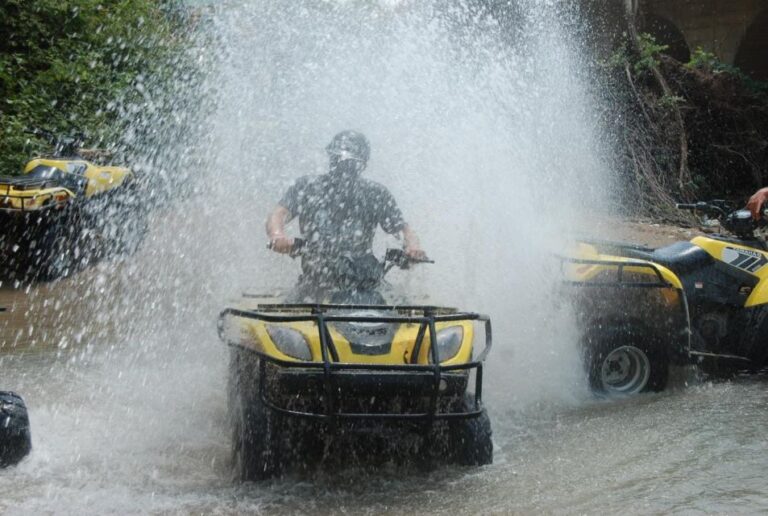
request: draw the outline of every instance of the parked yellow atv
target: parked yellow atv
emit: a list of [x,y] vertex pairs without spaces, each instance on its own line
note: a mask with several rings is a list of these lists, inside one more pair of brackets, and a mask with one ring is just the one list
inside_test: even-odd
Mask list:
[[587,363],[593,387],[602,391],[630,393],[664,388],[669,363],[698,363],[708,372],[763,369],[768,363],[768,249],[754,234],[757,225],[747,210],[734,211],[724,200],[677,205],[679,209],[692,210],[713,218],[730,234],[699,236],[658,249],[607,242],[581,243],[565,262],[567,284],[573,288],[588,357]]
[[34,158],[28,162],[19,176],[0,176],[0,259],[5,273],[21,279],[35,279],[50,280],[73,272],[96,258],[113,253],[134,251],[143,237],[146,227],[146,215],[137,198],[135,177],[128,168],[100,165],[85,159],[86,150],[82,149],[83,140],[80,136],[59,138],[46,131],[34,130],[34,134],[45,138],[55,147],[52,156]]
[[[226,309],[219,319],[220,337],[231,346],[229,406],[233,429],[233,453],[237,473],[243,480],[267,478],[291,469],[305,469],[313,464],[417,458],[431,463],[439,461],[470,465],[488,464],[493,460],[490,422],[482,401],[483,362],[491,346],[491,325],[487,316],[432,306],[389,306],[376,289],[384,274],[394,265],[407,268],[412,262],[402,250],[390,249],[379,266],[378,281],[344,282],[346,288],[332,293],[329,304],[260,304],[246,297],[238,306]],[[475,344],[476,323],[484,329],[485,341],[481,350]],[[371,304],[356,304],[366,298]]]

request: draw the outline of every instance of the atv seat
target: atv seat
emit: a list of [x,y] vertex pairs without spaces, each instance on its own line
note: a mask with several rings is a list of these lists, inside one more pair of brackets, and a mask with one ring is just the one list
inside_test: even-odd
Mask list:
[[675,243],[649,252],[628,248],[623,249],[623,256],[630,258],[635,258],[652,262],[667,268],[678,274],[684,274],[690,271],[698,269],[712,262],[711,256],[701,248],[688,242],[677,242]]

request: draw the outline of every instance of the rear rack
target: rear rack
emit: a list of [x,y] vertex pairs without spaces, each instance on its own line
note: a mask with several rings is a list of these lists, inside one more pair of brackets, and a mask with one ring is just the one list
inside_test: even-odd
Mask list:
[[[324,304],[277,304],[258,306],[257,310],[226,309],[219,315],[218,326],[219,337],[229,345],[254,353],[260,357],[259,391],[262,402],[272,410],[287,415],[325,420],[362,420],[366,419],[422,421],[430,424],[439,419],[464,419],[477,417],[482,414],[482,393],[483,363],[492,346],[492,331],[490,319],[487,315],[466,312],[434,313],[439,310],[453,310],[444,308],[425,306],[341,305]],[[341,411],[335,395],[339,391],[334,388],[336,377],[341,373],[358,370],[377,372],[431,373],[432,379],[429,395],[429,408],[426,412],[412,413],[354,413]],[[393,323],[408,323],[420,325],[410,364],[378,364],[340,363],[337,350],[327,326],[328,322]],[[270,356],[236,342],[229,341],[224,334],[224,318],[231,316],[276,323],[295,322],[314,322],[318,327],[322,362],[287,361]],[[311,369],[322,371],[325,395],[324,412],[310,412],[293,410],[279,406],[267,397],[265,386],[265,372],[267,361],[281,367]],[[438,346],[430,346],[432,364],[416,364],[427,330],[432,344],[436,341],[436,322],[479,321],[484,323],[485,335],[485,347],[474,360],[462,364],[440,365]],[[452,412],[438,412],[441,382],[445,372],[468,371],[475,368],[474,406],[471,410]],[[361,310],[366,309],[413,314],[411,315],[360,316],[326,313],[337,310]],[[309,313],[279,315],[271,312],[293,310],[310,310]]]
[[[27,205],[37,200],[38,196],[27,196],[15,194],[11,194],[11,188],[23,191],[41,189],[57,189],[52,192],[48,192],[44,194],[52,199],[52,203],[44,207],[57,207],[65,204],[70,195],[67,189],[63,186],[59,180],[9,176],[0,176],[0,210],[17,210],[17,208],[12,208],[7,206],[9,199],[19,200],[21,205],[21,211],[38,211],[43,206],[28,207]],[[67,199],[61,199],[57,198],[57,194],[65,193]]]
[[34,189],[39,188],[43,188],[47,185],[55,186],[59,186],[58,180],[52,179],[42,179],[38,177],[16,176],[0,176],[0,187],[6,187],[6,193],[8,193],[11,187],[22,190]]
[[[675,288],[673,284],[665,280],[660,270],[655,264],[639,261],[622,261],[591,259],[582,259],[560,256],[561,264],[561,273],[565,263],[571,263],[577,265],[590,265],[616,268],[616,280],[612,282],[610,281],[588,281],[564,280],[563,283],[573,285],[597,287],[603,287],[610,286],[628,288]],[[648,269],[652,274],[656,281],[645,281],[627,280],[625,276],[625,268],[642,269]]]
[[[562,284],[570,287],[585,288],[594,292],[595,289],[670,289],[678,292],[680,299],[678,319],[683,328],[682,333],[676,337],[682,339],[676,349],[685,356],[691,357],[692,345],[692,337],[690,313],[687,296],[683,290],[665,279],[657,265],[649,262],[631,260],[627,261],[592,259],[580,259],[562,256],[557,256],[561,261],[561,272],[566,263],[589,266],[599,266],[609,268],[615,268],[616,273],[612,281],[606,280],[597,281],[581,280],[562,280]],[[625,273],[627,268],[638,269],[647,269],[652,280],[646,281],[639,281],[627,277]],[[612,302],[611,307],[618,314],[626,317],[627,313],[621,312],[621,306],[616,306]],[[637,299],[626,291],[620,298],[632,300]],[[613,299],[608,296],[599,294],[602,299]],[[639,307],[631,306],[632,311]]]

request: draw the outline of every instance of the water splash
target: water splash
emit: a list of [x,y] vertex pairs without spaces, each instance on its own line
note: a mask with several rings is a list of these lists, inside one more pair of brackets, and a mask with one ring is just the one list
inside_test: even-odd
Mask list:
[[[553,300],[560,238],[577,222],[583,206],[602,202],[607,174],[601,162],[583,57],[572,30],[579,17],[570,2],[535,0],[486,7],[485,2],[347,1],[250,2],[245,0],[216,4],[198,19],[199,43],[191,52],[205,77],[191,88],[185,76],[178,76],[178,90],[152,113],[176,112],[178,125],[163,126],[156,141],[135,150],[135,159],[145,171],[163,176],[149,239],[131,261],[104,263],[60,285],[66,305],[90,314],[76,350],[63,353],[63,362],[42,361],[48,376],[11,374],[29,393],[36,452],[12,477],[29,485],[20,493],[30,511],[46,507],[49,498],[72,497],[82,486],[104,508],[118,505],[127,511],[162,510],[169,500],[206,506],[232,494],[226,467],[229,432],[224,422],[226,349],[216,340],[214,322],[219,309],[245,289],[289,288],[299,273],[297,264],[265,250],[264,219],[289,183],[299,176],[326,171],[325,145],[336,131],[353,127],[367,134],[374,148],[366,176],[389,187],[436,265],[391,278],[413,293],[428,293],[432,301],[491,314],[496,338],[485,390],[501,444],[518,422],[512,412],[546,404],[577,403],[586,390],[568,312]],[[180,127],[190,126],[194,137],[176,138]],[[381,237],[375,245],[378,251],[397,242]],[[183,183],[180,199],[165,194]]]
[[[428,293],[432,300],[492,314],[497,330],[497,355],[517,380],[502,387],[527,401],[563,396],[582,382],[571,329],[555,307],[552,253],[559,251],[562,235],[572,228],[584,205],[601,202],[606,174],[597,151],[593,107],[585,82],[586,64],[568,30],[577,14],[563,2],[529,2],[493,7],[477,2],[300,2],[287,6],[253,2],[231,3],[217,11],[213,24],[220,43],[215,80],[218,106],[210,121],[217,168],[212,177],[222,205],[213,219],[218,222],[216,246],[227,251],[210,261],[225,271],[232,288],[261,283],[264,287],[289,286],[299,272],[281,256],[271,256],[263,249],[262,220],[292,180],[303,175],[324,172],[327,165],[322,148],[336,131],[348,127],[363,131],[372,142],[372,159],[364,175],[389,186],[437,266],[398,277],[412,291]],[[235,223],[245,212],[247,224]]]

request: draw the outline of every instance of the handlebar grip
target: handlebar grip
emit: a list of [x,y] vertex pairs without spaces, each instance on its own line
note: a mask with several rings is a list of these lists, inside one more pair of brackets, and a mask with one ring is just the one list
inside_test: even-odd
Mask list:
[[292,258],[299,256],[304,253],[303,251],[307,240],[300,238],[294,238],[294,243],[289,254]]
[[[299,238],[293,238],[294,242],[291,250],[288,254],[292,259],[303,254],[303,249],[306,243],[306,240]],[[267,249],[272,250],[273,248],[273,242],[271,239],[267,244]]]
[[676,203],[676,208],[682,210],[695,210],[699,207],[695,204],[678,203],[677,205]]

